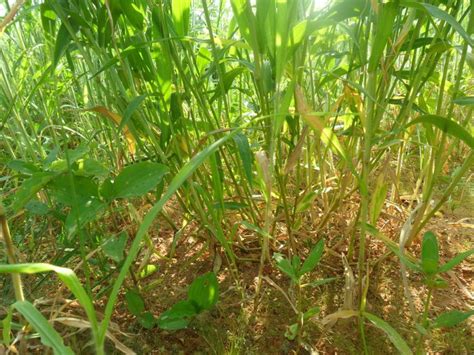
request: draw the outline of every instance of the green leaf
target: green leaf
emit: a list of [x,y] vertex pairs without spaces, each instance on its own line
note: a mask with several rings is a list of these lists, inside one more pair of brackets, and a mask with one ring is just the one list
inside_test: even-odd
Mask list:
[[158,267],[155,265],[151,264],[147,264],[140,272],[139,277],[143,279],[144,278],[148,277],[158,271]]
[[316,191],[309,191],[309,192],[305,194],[301,200],[298,203],[296,207],[296,212],[299,213],[307,211],[312,205],[318,194],[318,192]]
[[192,283],[188,291],[188,300],[195,304],[198,312],[212,308],[217,302],[219,295],[219,286],[218,281],[216,276],[213,272],[209,272],[205,274],[196,278]]
[[141,31],[144,27],[144,16],[143,11],[139,5],[137,1],[131,0],[120,0],[120,7],[124,14],[127,18],[132,26]]
[[26,205],[36,194],[38,192],[52,180],[56,174],[47,172],[40,172],[32,175],[29,179],[25,180],[17,191],[14,197],[11,208],[15,214]]
[[153,328],[156,323],[156,320],[154,316],[150,312],[146,312],[142,314],[138,317],[139,324],[140,323],[145,329],[149,329]]
[[116,198],[126,198],[142,196],[157,186],[160,182],[165,174],[167,174],[169,170],[166,166],[158,163],[148,162],[140,162],[124,168],[114,180],[106,180],[101,190],[102,196],[110,200]]
[[293,282],[298,283],[299,279],[290,261],[281,254],[279,253],[274,253],[273,257],[277,264],[278,269],[284,273],[291,278]]
[[80,229],[88,223],[100,218],[101,214],[106,208],[106,204],[100,201],[95,197],[93,197],[86,201],[80,201],[75,205],[71,209],[66,219],[65,226],[68,234],[71,235],[77,231],[77,229]]
[[457,310],[446,312],[437,317],[432,323],[431,327],[434,328],[451,327],[455,326],[460,323],[467,319],[473,315],[474,315],[474,310],[466,312],[462,312]]
[[12,170],[22,173],[22,174],[31,175],[35,173],[39,172],[39,168],[34,165],[34,164],[20,160],[12,160],[7,163],[7,167]]
[[259,47],[257,34],[256,27],[256,19],[251,7],[249,0],[230,0],[233,11],[235,17],[237,21],[241,35],[253,49],[254,53],[259,53]]
[[466,41],[471,47],[474,47],[474,42],[469,35],[464,29],[456,20],[455,18],[446,12],[435,6],[427,3],[421,3],[422,6],[427,10],[430,15],[439,19],[445,21],[453,27]]
[[174,26],[178,35],[181,36],[187,36],[189,28],[190,12],[191,0],[172,0],[171,5],[172,3],[172,15]]
[[453,101],[455,104],[463,106],[474,106],[474,96],[464,96],[466,97],[461,97],[454,100]]
[[98,200],[98,185],[91,177],[71,176],[66,173],[55,177],[53,181],[48,185],[48,189],[56,201],[68,206],[74,207],[87,204],[90,200]]
[[314,271],[313,270],[319,262],[321,258],[324,251],[324,242],[322,238],[313,248],[299,271],[299,275],[301,276],[308,272]]
[[165,330],[175,330],[182,329],[186,328],[190,321],[192,317],[198,314],[198,310],[196,310],[195,306],[192,302],[188,301],[180,301],[174,305],[168,310],[161,314],[159,318],[157,323],[159,327]]
[[73,167],[74,174],[78,176],[89,177],[103,177],[109,175],[109,170],[103,165],[97,161],[93,159],[85,158],[87,159],[80,159],[76,161]]
[[43,216],[49,213],[49,206],[37,200],[31,200],[25,205],[25,209],[29,212],[36,215]]
[[40,335],[42,343],[47,346],[53,349],[54,354],[63,355],[75,354],[70,348],[65,346],[62,338],[50,324],[47,320],[30,302],[26,301],[16,301],[13,305],[25,318]]
[[218,209],[222,208],[228,210],[239,210],[244,209],[250,207],[246,204],[237,202],[226,201],[222,203],[218,202],[215,202],[213,205],[214,208]]
[[28,264],[12,264],[0,265],[0,273],[19,273],[32,274],[52,271],[57,273],[62,282],[65,284],[74,295],[84,309],[91,325],[92,334],[96,340],[98,337],[99,329],[94,307],[92,302],[73,270],[44,263],[30,263]]
[[[300,271],[301,265],[301,260],[299,256],[297,255],[293,255],[291,262],[293,269],[297,273],[299,269]],[[300,278],[302,276],[298,274],[297,274]]]
[[243,72],[244,72],[245,68],[243,67],[238,67],[233,69],[232,69],[224,73],[222,79],[222,85],[223,86],[219,85],[215,93],[210,99],[211,102],[215,101],[217,98],[227,93],[230,89],[235,78]]
[[123,128],[125,127],[133,114],[141,104],[147,96],[148,95],[142,95],[135,97],[128,105],[123,114],[120,124],[117,129],[118,132],[122,132]]
[[298,333],[299,326],[298,323],[293,323],[287,327],[287,329],[284,334],[287,339],[292,341],[293,340],[295,339]]
[[305,287],[309,286],[313,287],[317,287],[331,282],[337,279],[337,277],[330,277],[332,278],[327,278],[314,281],[304,285]]
[[128,290],[125,295],[125,298],[127,303],[127,307],[128,309],[133,315],[138,316],[145,310],[145,304],[140,294],[136,292],[133,290]]
[[53,61],[53,67],[55,68],[57,65],[60,59],[64,54],[72,39],[65,25],[61,24],[57,34],[55,45]]
[[384,204],[388,189],[388,184],[385,179],[385,174],[380,174],[377,179],[376,186],[371,198],[369,208],[370,220],[372,225],[376,225],[379,216],[382,210]]
[[[67,28],[63,22],[58,31],[56,38],[54,53],[53,60],[53,70],[56,68],[61,58],[65,53],[69,46],[72,40],[72,36]],[[74,22],[70,22],[73,32],[76,34],[79,28]]]
[[387,248],[388,246],[391,250],[393,252],[399,257],[401,262],[402,262],[409,268],[415,271],[421,272],[422,270],[421,266],[411,261],[403,254],[400,251],[397,247],[393,246],[387,244]]
[[13,312],[13,308],[12,307],[8,307],[7,315],[5,317],[2,321],[2,341],[5,346],[9,347],[11,342],[11,333],[10,335],[11,329]]
[[395,18],[398,13],[398,4],[395,2],[391,2],[380,5],[376,28],[376,32],[373,43],[371,55],[369,61],[368,72],[374,72],[377,67],[381,57],[382,57],[383,51],[388,42],[389,37],[393,34],[393,27]]
[[474,137],[466,130],[456,122],[444,117],[439,116],[435,115],[422,115],[408,123],[406,127],[416,124],[420,123],[433,125],[437,127],[446,133],[458,138],[464,142],[472,149],[474,149]]
[[246,178],[251,186],[253,181],[252,168],[252,163],[253,157],[251,149],[249,144],[248,139],[244,134],[238,132],[233,138],[234,142],[236,143],[243,166]]
[[450,270],[460,263],[465,259],[471,255],[474,254],[474,249],[470,249],[470,250],[464,252],[457,255],[452,259],[439,267],[438,272],[443,273],[441,272],[446,272]]
[[106,255],[116,262],[122,261],[127,240],[128,236],[125,232],[121,232],[118,237],[111,237],[102,245],[102,249],[105,254]]
[[432,275],[436,273],[438,269],[439,259],[439,252],[437,240],[435,234],[429,231],[424,234],[422,245],[421,260],[421,266],[424,273],[428,275]]
[[449,283],[441,277],[440,278],[437,274],[437,277],[428,276],[428,277],[423,280],[423,281],[428,287],[433,288],[445,288],[449,286]]
[[318,307],[313,307],[309,309],[303,314],[303,318],[305,321],[309,319],[319,313],[320,313],[320,308]]
[[378,317],[370,313],[366,312],[362,312],[362,315],[370,321],[377,327],[386,333],[390,340],[400,353],[404,355],[413,354],[405,340],[401,336],[397,331],[386,322]]

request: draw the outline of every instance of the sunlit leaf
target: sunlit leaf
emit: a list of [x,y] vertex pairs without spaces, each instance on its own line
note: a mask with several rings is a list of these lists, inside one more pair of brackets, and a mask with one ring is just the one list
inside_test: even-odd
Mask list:
[[421,259],[421,265],[423,272],[429,275],[435,274],[438,270],[439,258],[439,252],[437,240],[436,236],[431,232],[426,232],[423,237]]
[[363,312],[363,316],[373,323],[375,326],[385,332],[385,333],[389,338],[392,343],[397,349],[400,353],[405,355],[413,354],[410,348],[406,342],[396,330],[386,322],[378,317],[372,314],[367,312]]
[[457,310],[446,312],[437,317],[432,323],[430,327],[435,328],[453,327],[467,319],[473,315],[474,315],[474,310],[466,312],[462,312]]
[[61,355],[73,355],[74,353],[70,348],[65,346],[62,338],[43,316],[30,302],[26,301],[18,301],[12,305],[26,318],[26,319],[40,335],[42,343],[47,346],[53,348],[54,354]]
[[212,272],[210,272],[196,278],[192,283],[188,291],[188,300],[194,303],[198,311],[207,310],[211,308],[217,303],[219,295],[219,284],[216,275]]

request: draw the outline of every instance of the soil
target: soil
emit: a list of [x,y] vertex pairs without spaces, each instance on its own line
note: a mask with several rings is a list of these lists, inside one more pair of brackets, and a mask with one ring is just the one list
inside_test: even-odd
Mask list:
[[[200,314],[187,329],[176,331],[165,331],[158,328],[145,329],[127,309],[123,292],[114,312],[111,333],[125,345],[139,354],[360,354],[362,347],[356,318],[340,319],[330,324],[323,324],[323,318],[341,309],[344,301],[344,269],[341,253],[347,254],[346,236],[350,235],[358,201],[350,200],[346,207],[333,215],[324,229],[316,233],[317,219],[305,220],[299,232],[298,253],[304,258],[312,245],[321,237],[325,238],[326,252],[318,268],[305,279],[305,283],[334,276],[337,280],[323,286],[303,288],[301,308],[306,310],[317,306],[321,312],[306,322],[301,337],[303,347],[285,337],[289,325],[298,320],[283,292],[294,302],[295,291],[288,278],[270,264],[265,267],[261,293],[257,305],[254,301],[259,265],[259,252],[258,237],[242,227],[237,233],[239,242],[234,250],[237,256],[238,284],[229,269],[229,265],[222,250],[215,248],[223,261],[218,274],[220,289],[219,301],[214,310]],[[189,223],[176,244],[175,254],[168,258],[175,232],[162,216],[156,222],[150,237],[155,250],[148,263],[157,266],[157,272],[140,280],[140,289],[148,311],[157,317],[175,303],[186,298],[187,287],[198,276],[214,269],[216,256],[209,253],[206,244],[209,236],[195,223]],[[409,344],[415,344],[418,337],[404,293],[398,257],[388,253],[385,244],[370,237],[368,249],[371,262],[369,287],[367,297],[367,311],[385,320],[405,338]],[[438,234],[442,261],[446,261],[458,253],[474,247],[473,218],[467,218],[473,210],[472,199],[452,211],[445,211],[434,218],[426,228]],[[454,272],[444,276],[450,286],[435,291],[429,316],[433,318],[448,310],[471,310],[474,306],[474,261],[471,257],[455,268]],[[429,353],[468,354],[474,349],[474,321],[472,318],[454,328],[433,331],[425,341],[425,348]],[[34,291],[35,296],[49,294],[45,299],[55,301],[38,304],[44,313],[49,311],[59,315],[87,319],[76,302],[65,306],[58,312],[61,297],[68,297],[63,286],[59,292],[51,285],[51,281]],[[396,242],[400,228],[407,215],[401,207],[390,206],[383,211],[377,228]],[[397,352],[385,334],[367,322],[365,327],[368,351],[372,354]],[[56,326],[66,337],[66,342],[82,355],[89,351],[83,345],[91,339],[87,329],[74,332],[74,328]],[[426,294],[420,275],[411,272],[408,278],[416,312],[421,315]],[[275,238],[272,244],[273,250],[280,250],[287,238],[285,225],[279,222],[275,226]],[[177,226],[182,222],[181,214],[171,203],[165,211]],[[120,353],[112,341],[108,341],[107,353]],[[420,245],[416,243],[408,250],[414,255],[420,256]],[[41,347],[33,342],[29,350],[33,353],[42,353]],[[357,249],[350,265],[356,275]],[[95,304],[99,309],[107,302],[104,296]],[[144,205],[137,212],[139,216],[145,214],[149,207]],[[114,225],[117,230],[124,229],[129,221]],[[135,286],[129,277],[124,288],[131,288]],[[128,231],[131,236],[135,231],[128,227]],[[142,254],[149,250],[144,248]]]

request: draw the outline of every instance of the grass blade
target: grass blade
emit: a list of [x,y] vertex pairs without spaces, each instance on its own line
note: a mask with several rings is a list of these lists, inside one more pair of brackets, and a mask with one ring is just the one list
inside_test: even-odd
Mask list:
[[28,301],[18,301],[12,305],[26,318],[26,319],[40,335],[43,344],[52,348],[55,354],[60,355],[73,355],[74,353],[70,348],[65,346],[61,337],[56,331],[49,323],[43,315]]

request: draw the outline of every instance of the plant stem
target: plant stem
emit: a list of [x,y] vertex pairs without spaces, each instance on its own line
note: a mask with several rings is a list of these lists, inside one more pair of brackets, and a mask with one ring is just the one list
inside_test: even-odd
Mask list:
[[[15,255],[14,249],[14,245],[11,237],[6,217],[5,210],[1,201],[0,202],[0,221],[1,227],[0,231],[4,241],[6,249],[7,255],[8,260],[10,264],[16,264],[17,262]],[[20,274],[16,273],[11,273],[12,280],[15,296],[16,301],[23,301],[25,300],[23,291],[21,278]]]
[[[421,323],[422,327],[426,328],[428,324],[427,325],[429,307],[430,305],[432,294],[432,289],[431,286],[428,290],[428,293],[425,305]],[[416,352],[417,354],[421,354],[423,343],[424,334],[420,334],[420,337],[416,348]]]

